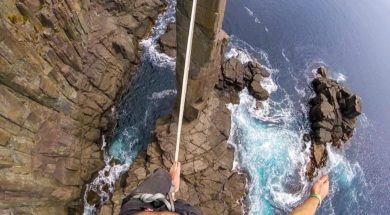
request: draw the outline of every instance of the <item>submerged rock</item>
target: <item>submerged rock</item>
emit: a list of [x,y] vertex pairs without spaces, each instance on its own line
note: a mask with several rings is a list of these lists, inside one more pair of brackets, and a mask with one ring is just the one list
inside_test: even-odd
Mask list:
[[320,67],[317,71],[317,76],[312,82],[313,88],[317,96],[310,101],[311,108],[310,111],[310,117],[312,132],[311,134],[313,138],[314,144],[312,144],[312,155],[311,164],[308,166],[307,175],[311,180],[316,174],[316,169],[325,165],[327,160],[326,150],[326,145],[329,143],[334,146],[339,148],[352,137],[356,124],[356,117],[362,113],[361,98],[351,93],[350,90],[328,77],[329,73],[326,68]]

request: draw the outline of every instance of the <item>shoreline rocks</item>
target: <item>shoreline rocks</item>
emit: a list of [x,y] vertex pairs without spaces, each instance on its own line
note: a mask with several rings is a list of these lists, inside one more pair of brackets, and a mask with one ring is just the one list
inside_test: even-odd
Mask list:
[[326,68],[321,67],[317,70],[315,79],[312,82],[313,91],[317,94],[310,102],[311,107],[310,112],[310,118],[312,131],[311,134],[312,146],[311,151],[312,153],[311,160],[307,168],[307,174],[310,180],[311,179],[316,176],[318,169],[326,165],[327,160],[326,145],[330,144],[334,147],[341,148],[353,135],[354,130],[356,127],[356,119],[362,112],[361,98],[353,93],[348,89],[335,81],[329,78],[329,73]]

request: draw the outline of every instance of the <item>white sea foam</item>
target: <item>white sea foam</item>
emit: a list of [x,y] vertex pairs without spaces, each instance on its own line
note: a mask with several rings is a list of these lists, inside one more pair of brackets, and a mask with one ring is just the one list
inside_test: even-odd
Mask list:
[[340,83],[345,82],[346,82],[347,78],[344,74],[338,72],[334,74],[334,77],[337,82],[342,82]]
[[[310,150],[306,145],[306,150],[302,152],[302,137],[305,130],[294,131],[291,127],[295,122],[296,118],[293,102],[285,91],[278,86],[273,80],[273,76],[279,72],[271,66],[266,53],[259,49],[251,46],[234,36],[231,45],[230,43],[226,58],[235,57],[244,63],[250,61],[261,62],[271,74],[270,78],[265,78],[261,84],[272,95],[268,100],[261,102],[262,108],[256,108],[256,100],[249,94],[246,88],[240,94],[240,103],[235,105],[233,104],[226,105],[232,114],[231,132],[228,142],[235,147],[235,155],[234,168],[239,170],[244,169],[249,172],[251,179],[249,186],[249,214],[267,214],[271,212],[265,201],[270,201],[275,207],[288,211],[299,203],[308,188],[310,184],[306,179],[304,168],[309,159]],[[284,182],[292,179],[289,184],[297,184],[299,188],[294,188],[294,192],[287,191]],[[272,93],[279,91],[286,96],[281,99],[273,99]]]
[[248,8],[249,7],[244,7],[249,15],[252,16],[254,15],[253,11]]
[[144,52],[142,57],[147,58],[157,66],[167,68],[175,68],[175,59],[170,57],[164,53],[157,50],[158,44],[157,42],[159,37],[164,34],[169,23],[175,22],[176,4],[176,0],[168,0],[168,5],[167,10],[163,14],[159,16],[154,27],[153,27],[151,36],[145,39],[140,42],[140,46],[143,47]]
[[253,60],[250,56],[246,50],[242,49],[240,49],[235,47],[233,48],[232,48],[225,53],[225,58],[228,59],[232,58],[233,57],[237,59],[242,63],[244,64],[248,62]]
[[[98,172],[98,176],[89,184],[86,187],[86,191],[93,191],[98,194],[102,203],[108,201],[110,197],[110,194],[114,192],[115,186],[115,182],[119,179],[120,175],[127,171],[130,165],[129,163],[121,165],[112,163],[110,158],[107,153],[104,153],[104,157],[105,167]],[[84,215],[90,215],[96,213],[96,209],[94,205],[90,205],[87,200],[87,192],[84,192]],[[104,146],[107,145],[104,136],[102,136]]]
[[169,96],[175,96],[177,94],[177,90],[167,89],[169,90],[164,90],[160,92],[153,92],[151,96],[147,99],[153,100],[162,99]]
[[287,61],[285,62],[290,62],[290,61],[286,55],[285,53],[285,49],[282,49],[282,53],[281,51],[283,58]]

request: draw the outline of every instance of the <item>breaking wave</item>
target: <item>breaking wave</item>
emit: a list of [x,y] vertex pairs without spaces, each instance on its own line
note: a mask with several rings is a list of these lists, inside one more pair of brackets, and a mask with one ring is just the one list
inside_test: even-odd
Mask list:
[[[232,35],[225,58],[236,57],[243,63],[250,61],[257,61],[263,64],[272,75],[261,83],[270,94],[270,98],[266,101],[262,101],[259,108],[258,102],[249,94],[247,88],[240,92],[240,104],[229,104],[228,107],[232,114],[231,120],[232,124],[229,142],[236,148],[235,155],[234,168],[240,171],[246,171],[249,175],[248,194],[246,204],[249,214],[261,215],[274,214],[286,214],[299,204],[307,197],[311,184],[305,177],[305,167],[309,159],[310,153],[309,149],[311,144],[303,142],[303,135],[311,130],[308,118],[308,102],[313,93],[309,86],[311,80],[314,76],[311,72],[312,66],[308,66],[304,73],[304,78],[298,76],[292,71],[282,71],[290,74],[293,85],[292,89],[283,88],[283,83],[275,83],[279,70],[272,67],[269,61],[268,56],[263,50],[253,47],[236,37]],[[364,214],[361,208],[369,201],[362,196],[367,186],[362,169],[358,163],[347,159],[344,151],[336,150],[328,147],[329,161],[326,167],[322,168],[318,177],[329,173],[331,186],[330,196],[325,201],[318,214]],[[345,76],[338,72],[336,79],[340,81],[345,80]],[[345,207],[340,205],[339,201],[347,202]],[[369,123],[362,121],[363,125]]]

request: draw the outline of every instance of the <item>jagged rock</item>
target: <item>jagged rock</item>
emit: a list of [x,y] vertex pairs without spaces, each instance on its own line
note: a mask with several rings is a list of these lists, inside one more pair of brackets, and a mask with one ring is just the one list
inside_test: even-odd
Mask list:
[[303,135],[303,141],[308,142],[312,139],[311,138],[310,134],[306,133]]
[[269,77],[270,75],[270,73],[263,67],[258,63],[256,63],[251,61],[246,64],[246,65],[249,69],[251,72],[253,76],[257,74],[259,74],[263,77]]
[[161,36],[158,41],[159,41],[160,49],[169,56],[175,58],[176,56],[176,23],[170,23],[167,27],[166,33]]
[[361,100],[359,96],[354,95],[352,96],[346,100],[346,105],[345,103],[346,108],[344,112],[343,110],[343,115],[349,118],[354,118],[360,115],[362,112]]
[[324,78],[327,78],[328,76],[328,70],[327,72],[326,68],[322,67],[319,67],[317,70],[317,74]]
[[252,95],[257,99],[261,101],[268,99],[269,95],[268,91],[267,91],[263,88],[262,87],[258,81],[252,81],[251,85],[250,85],[249,89]]
[[314,130],[314,136],[315,140],[319,142],[319,143],[323,143],[324,144],[330,142],[332,139],[332,133],[329,131],[323,128],[319,128]]
[[352,137],[356,124],[356,117],[362,113],[361,99],[340,84],[333,80],[329,79],[329,73],[324,67],[320,67],[317,71],[316,77],[312,82],[313,89],[316,93],[316,97],[310,100],[311,109],[310,110],[310,118],[312,130],[312,135],[314,136],[315,144],[313,144],[311,165],[308,165],[307,174],[311,180],[316,174],[316,169],[326,164],[326,157],[325,144],[329,143],[338,148],[342,147],[342,145]]
[[315,105],[310,111],[310,116],[312,121],[315,122],[320,121],[325,119],[329,120],[333,120],[335,117],[334,110],[334,106],[332,106],[329,102],[325,101],[319,104]]
[[323,163],[324,156],[325,154],[325,150],[326,148],[324,144],[313,144],[313,152],[315,164],[316,167],[320,167]]
[[245,69],[244,65],[239,62],[236,58],[232,58],[228,60],[222,65],[222,73],[225,81],[230,84],[235,85],[236,85],[241,89],[242,89],[244,84],[242,83],[244,74],[245,74]]
[[318,121],[320,122],[316,122],[312,124],[312,129],[314,130],[318,128],[323,128],[327,130],[328,131],[332,131],[333,129],[333,124],[327,121]]
[[222,68],[222,74],[219,81],[216,85],[216,88],[221,89],[225,89],[230,87],[228,86],[233,86],[234,89],[241,90],[245,87],[249,87],[249,92],[257,99],[261,101],[266,100],[269,96],[269,94],[260,84],[264,77],[262,74],[261,65],[257,63],[249,62],[245,65],[244,65],[235,58],[232,58],[223,63]]

